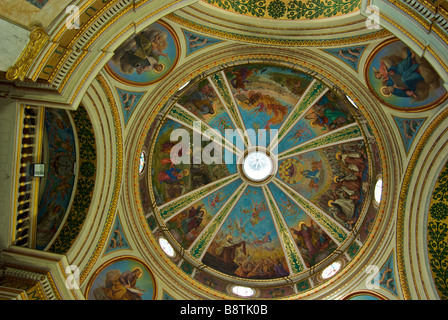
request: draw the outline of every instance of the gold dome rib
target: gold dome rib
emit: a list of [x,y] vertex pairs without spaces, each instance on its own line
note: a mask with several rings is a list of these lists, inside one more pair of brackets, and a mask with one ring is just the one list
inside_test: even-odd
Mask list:
[[348,142],[364,139],[361,129],[357,123],[351,124],[332,131],[328,133],[309,140],[281,153],[278,156],[279,160],[281,160],[300,154],[314,150],[323,148],[330,145],[341,144]]
[[228,216],[232,211],[233,208],[241,197],[244,191],[248,186],[246,183],[242,183],[238,189],[232,194],[223,206],[214,217],[212,221],[209,223],[209,227],[203,230],[203,232],[198,236],[196,240],[189,249],[190,254],[195,258],[199,260],[204,256],[207,250],[217,233]]
[[294,243],[293,237],[283,217],[271,192],[266,185],[262,188],[266,199],[278,234],[289,267],[292,273],[299,273],[305,270],[306,265],[304,260]]
[[274,178],[273,182],[277,186],[296,204],[326,232],[339,246],[347,239],[348,235],[348,231],[343,228],[335,221],[323,211],[312,203],[307,199],[293,190],[282,181],[278,178]]
[[272,149],[275,148],[294,126],[303,116],[309,108],[310,109],[329,89],[322,83],[317,80],[313,80],[309,85],[293,109],[288,117],[283,123],[278,132],[276,139],[272,141],[274,142],[268,147]]

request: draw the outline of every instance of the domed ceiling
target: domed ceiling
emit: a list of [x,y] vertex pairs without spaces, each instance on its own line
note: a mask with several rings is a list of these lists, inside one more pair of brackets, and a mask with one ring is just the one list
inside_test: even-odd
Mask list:
[[[57,14],[69,1],[53,6],[50,1],[19,0],[34,10],[18,15],[7,0],[2,6],[4,20],[30,27],[37,16],[42,27],[32,31],[24,52],[27,56],[6,70],[2,84],[2,98],[11,98],[11,110],[44,110],[39,117],[42,121],[42,161],[48,164],[47,176],[39,184],[39,211],[29,230],[21,226],[21,215],[14,228],[1,224],[23,248],[3,254],[14,263],[22,261],[26,247],[39,251],[28,255],[29,267],[54,265],[54,289],[67,289],[63,296],[93,300],[114,299],[232,299],[246,297],[258,299],[419,299],[445,297],[443,259],[436,251],[444,245],[446,173],[446,100],[447,66],[444,10],[420,11],[422,2],[339,0],[324,1],[294,0],[79,1],[80,15],[68,28],[68,12]],[[110,291],[109,280],[120,275],[135,275],[133,290]],[[80,266],[80,292],[69,289],[62,266]],[[13,139],[18,141],[29,132],[24,120],[22,133]],[[60,255],[63,260],[56,261],[44,251]],[[12,186],[22,192],[24,184]]]
[[212,72],[205,77],[193,80],[182,87],[171,104],[166,105],[154,121],[146,139],[149,143],[147,152],[142,155],[146,161],[147,182],[140,190],[142,200],[155,214],[145,216],[146,226],[157,237],[165,237],[179,255],[174,260],[178,268],[200,282],[227,293],[229,285],[242,284],[256,289],[259,297],[279,294],[284,297],[295,293],[293,283],[301,293],[327,281],[322,276],[322,270],[335,262],[342,268],[359,253],[370,232],[377,213],[378,205],[373,199],[374,185],[381,172],[379,161],[371,154],[376,144],[367,141],[365,131],[370,130],[357,107],[306,72],[270,63],[236,65]]

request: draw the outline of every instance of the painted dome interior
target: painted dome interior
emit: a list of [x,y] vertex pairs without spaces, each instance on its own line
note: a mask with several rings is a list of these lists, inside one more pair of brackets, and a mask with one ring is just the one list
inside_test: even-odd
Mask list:
[[230,299],[327,300],[375,300],[448,299],[448,256],[444,255],[448,242],[448,144],[448,8],[447,1],[325,0],[4,0],[0,2],[0,28],[3,44],[0,50],[0,178],[4,181],[0,201],[0,299],[117,300],[223,300]]
[[[344,266],[358,254],[371,229],[378,207],[374,205],[373,196],[376,177],[382,173],[364,133],[369,127],[360,123],[362,116],[356,106],[350,103],[346,96],[340,96],[321,82],[305,72],[271,64],[260,64],[237,65],[212,73],[203,79],[190,81],[179,93],[152,134],[148,162],[148,181],[157,229],[182,256],[177,265],[182,269],[193,269],[191,276],[201,282],[211,276],[226,284],[247,282],[247,286],[279,287],[285,284],[285,277],[302,288],[310,289],[325,280],[319,273],[327,266],[337,260]],[[257,150],[272,161],[272,173],[262,180],[252,179],[244,171],[245,160]]]

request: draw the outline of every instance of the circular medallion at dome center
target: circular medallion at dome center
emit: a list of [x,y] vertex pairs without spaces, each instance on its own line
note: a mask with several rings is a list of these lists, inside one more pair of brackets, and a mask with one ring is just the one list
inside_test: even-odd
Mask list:
[[254,151],[248,153],[245,157],[243,161],[242,170],[245,177],[249,180],[255,182],[260,182],[264,181],[270,177],[274,172],[274,164],[271,158],[266,152],[262,151]]

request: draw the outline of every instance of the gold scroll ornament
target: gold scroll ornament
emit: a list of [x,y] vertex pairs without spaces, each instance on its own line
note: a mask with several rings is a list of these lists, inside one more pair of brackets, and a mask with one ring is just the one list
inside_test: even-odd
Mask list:
[[44,46],[48,41],[49,37],[46,33],[44,29],[39,27],[34,27],[30,34],[30,39],[27,45],[14,65],[8,68],[6,75],[7,80],[14,81],[18,79],[23,82],[27,73]]

